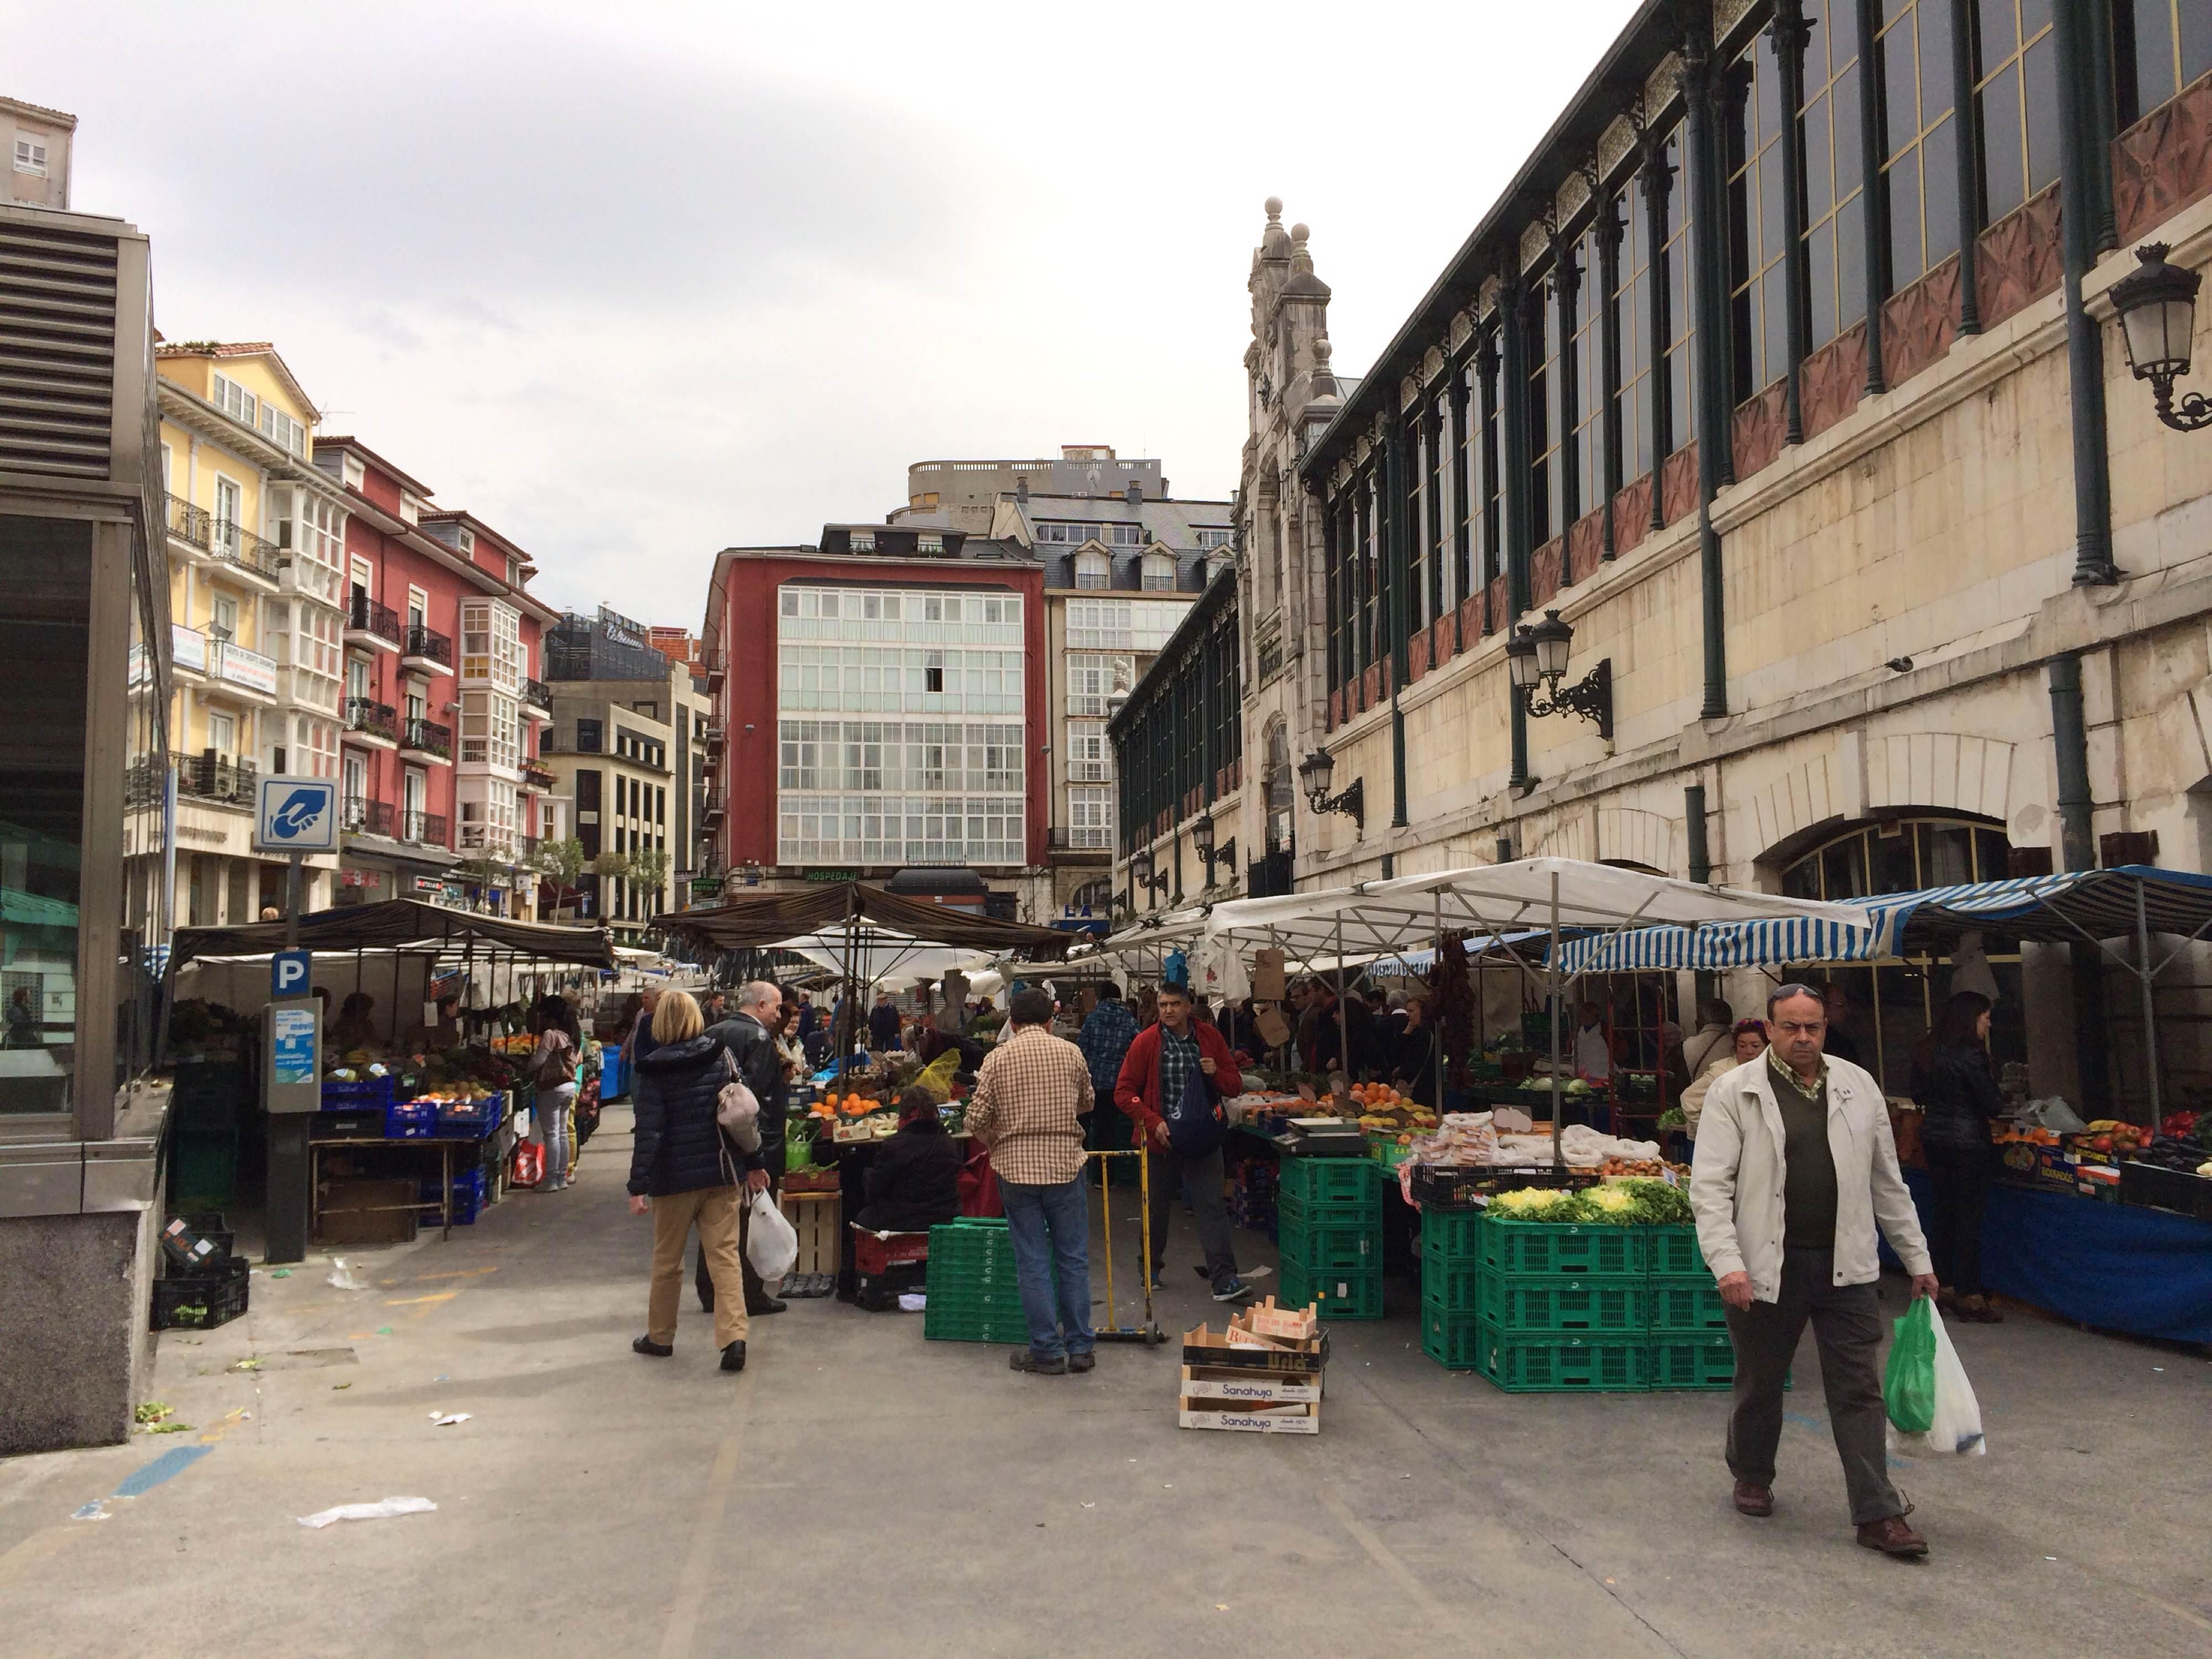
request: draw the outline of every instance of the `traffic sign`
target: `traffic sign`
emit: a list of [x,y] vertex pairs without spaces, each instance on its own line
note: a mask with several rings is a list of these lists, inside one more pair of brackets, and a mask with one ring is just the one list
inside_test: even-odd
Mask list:
[[312,954],[306,951],[286,951],[275,953],[271,959],[272,984],[271,995],[273,1001],[305,997],[311,993]]
[[256,850],[307,854],[333,852],[338,848],[339,815],[336,781],[324,778],[271,776],[259,780],[253,847]]

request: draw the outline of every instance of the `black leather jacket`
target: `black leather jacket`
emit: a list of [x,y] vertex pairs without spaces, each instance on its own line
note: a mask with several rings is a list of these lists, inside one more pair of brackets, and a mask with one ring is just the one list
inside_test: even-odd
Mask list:
[[781,1054],[771,1033],[749,1013],[739,1013],[709,1028],[705,1034],[727,1049],[760,1103],[761,1148],[750,1167],[779,1170],[785,1141],[787,1084],[783,1075]]

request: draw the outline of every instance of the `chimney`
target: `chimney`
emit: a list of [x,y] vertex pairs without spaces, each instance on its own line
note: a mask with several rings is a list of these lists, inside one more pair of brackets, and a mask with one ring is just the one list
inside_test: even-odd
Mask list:
[[1017,475],[1015,488],[1015,498],[1018,502],[1026,504],[1029,495],[1027,474]]
[[1142,485],[1140,480],[1132,479],[1127,485],[1125,494],[1127,501],[1132,505],[1140,504],[1143,499]]

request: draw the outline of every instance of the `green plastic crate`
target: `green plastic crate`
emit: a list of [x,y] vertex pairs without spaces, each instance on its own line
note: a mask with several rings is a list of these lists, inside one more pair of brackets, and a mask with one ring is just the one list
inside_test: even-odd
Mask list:
[[1308,1226],[1278,1210],[1278,1242],[1280,1256],[1286,1267],[1292,1262],[1312,1273],[1380,1267],[1382,1249],[1379,1221],[1364,1224]]
[[1647,1273],[1654,1278],[1674,1278],[1711,1274],[1698,1246],[1694,1224],[1672,1224],[1640,1229],[1647,1239]]
[[1316,1305],[1323,1321],[1364,1321],[1382,1319],[1383,1308],[1382,1271],[1380,1266],[1352,1271],[1309,1271],[1285,1261],[1281,1267],[1282,1289],[1278,1292],[1278,1304],[1293,1308]]
[[1648,1386],[1654,1390],[1723,1390],[1732,1387],[1735,1358],[1729,1338],[1724,1334],[1674,1334],[1652,1336],[1649,1340]]
[[1478,1281],[1479,1313],[1484,1321],[1508,1334],[1536,1334],[1632,1335],[1640,1338],[1648,1328],[1645,1298],[1646,1285],[1629,1279],[1578,1280],[1548,1276],[1515,1277],[1485,1273]]
[[1453,1257],[1426,1248],[1422,1253],[1421,1278],[1423,1300],[1452,1314],[1474,1317],[1480,1312],[1481,1284],[1486,1272],[1478,1261]]
[[933,1296],[925,1310],[924,1335],[926,1340],[1006,1344],[1027,1346],[1030,1339],[1026,1320],[1018,1306],[1011,1311],[994,1310],[981,1311],[940,1308]]
[[1649,1228],[1510,1220],[1486,1212],[1480,1231],[1482,1261],[1493,1273],[1516,1277],[1550,1275],[1582,1279],[1645,1276]]
[[1510,1393],[1549,1392],[1641,1392],[1646,1390],[1650,1356],[1643,1334],[1583,1336],[1559,1334],[1512,1334],[1480,1321],[1476,1369],[1500,1389]]
[[1278,1178],[1279,1199],[1312,1206],[1358,1204],[1380,1206],[1381,1199],[1380,1179],[1371,1158],[1292,1157],[1282,1159]]
[[1473,1370],[1480,1367],[1482,1325],[1474,1315],[1450,1310],[1425,1298],[1421,1312],[1422,1351],[1448,1370]]
[[1716,1282],[1708,1273],[1693,1277],[1655,1279],[1646,1280],[1646,1300],[1650,1313],[1649,1328],[1655,1334],[1726,1334],[1725,1309]]
[[[1302,1231],[1321,1227],[1379,1227],[1382,1209],[1378,1197],[1358,1202],[1317,1203],[1297,1200],[1279,1192],[1276,1205],[1279,1221]],[[1360,1161],[1370,1170],[1376,1167],[1370,1159]]]
[[1479,1262],[1481,1254],[1481,1226],[1485,1212],[1480,1208],[1451,1210],[1430,1208],[1421,1212],[1421,1243],[1424,1255],[1433,1253],[1455,1261]]

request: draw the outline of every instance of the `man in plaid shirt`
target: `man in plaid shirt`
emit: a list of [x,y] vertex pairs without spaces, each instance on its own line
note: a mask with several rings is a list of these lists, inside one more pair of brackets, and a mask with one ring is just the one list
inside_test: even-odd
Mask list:
[[1087,1063],[1096,1100],[1110,1103],[1127,1052],[1139,1029],[1135,1017],[1115,983],[1106,982],[1097,989],[1097,1005],[1085,1021],[1076,1039]]
[[989,1147],[1015,1253],[1018,1280],[1030,1333],[1030,1347],[1010,1356],[1012,1369],[1044,1376],[1087,1371],[1095,1366],[1087,1255],[1088,1203],[1084,1182],[1084,1116],[1092,1109],[1095,1097],[1089,1067],[1077,1046],[1050,1034],[1054,1000],[1041,989],[1018,992],[1010,1006],[1006,1033],[984,1060],[965,1114],[967,1128]]

